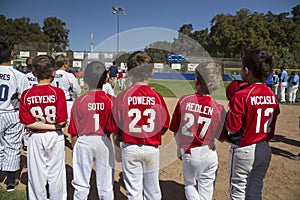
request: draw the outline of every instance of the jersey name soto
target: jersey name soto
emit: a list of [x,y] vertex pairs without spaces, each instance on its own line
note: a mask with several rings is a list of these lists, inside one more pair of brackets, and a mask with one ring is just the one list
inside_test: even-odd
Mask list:
[[105,108],[105,104],[102,102],[98,102],[96,103],[88,103],[87,106],[88,106],[88,110],[104,110]]
[[155,105],[155,97],[143,96],[131,96],[127,99],[128,101],[128,105]]
[[250,96],[251,104],[252,105],[259,105],[272,104],[276,104],[275,97],[276,96],[252,96],[251,98]]
[[202,106],[204,105],[188,102],[187,101],[186,108],[184,108],[188,111],[194,112],[202,114],[209,115],[211,116],[213,112],[213,108],[209,106]]
[[55,103],[56,100],[55,95],[47,95],[43,96],[34,96],[28,97],[26,98],[29,105],[33,104],[46,103]]
[[0,80],[10,80],[10,74],[0,74]]

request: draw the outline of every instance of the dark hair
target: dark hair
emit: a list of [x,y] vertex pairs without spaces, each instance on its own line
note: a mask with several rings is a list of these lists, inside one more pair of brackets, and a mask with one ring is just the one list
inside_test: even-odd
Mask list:
[[55,58],[55,61],[56,69],[58,69],[62,67],[66,62],[67,64],[69,60],[68,59],[68,58],[61,54],[59,56],[58,54]]
[[37,78],[38,80],[42,80],[47,79],[51,77],[53,72],[55,71],[55,61],[53,58],[53,57],[45,55],[41,55],[36,57],[32,60],[32,65],[33,73]]
[[9,46],[8,42],[4,41],[6,40],[0,39],[0,64],[5,62],[9,62],[11,58],[11,50]]
[[106,68],[104,64],[98,61],[91,61],[86,67],[84,73],[84,81],[88,84],[89,88],[90,89],[94,89],[99,88],[97,89],[102,89],[103,85],[105,82],[107,77],[107,73]]
[[220,65],[216,63],[212,62],[203,62],[205,63],[201,63],[196,67],[195,72],[196,78],[198,82],[199,85],[201,86],[202,90],[201,92],[204,94],[210,94],[214,91],[220,87],[223,82],[222,77],[222,70]]
[[153,62],[153,58],[147,53],[142,51],[138,51],[133,53],[129,56],[129,57],[127,61],[128,73],[128,74],[133,76],[135,78],[139,78],[141,82],[142,81],[150,76],[153,70],[154,66]]
[[32,62],[34,58],[35,57],[28,57],[26,60],[26,65],[29,70],[32,70]]
[[247,67],[252,73],[252,74],[262,82],[265,82],[272,72],[273,71],[274,63],[273,56],[266,51],[256,50],[255,51],[251,51],[244,56],[242,60],[243,67]]

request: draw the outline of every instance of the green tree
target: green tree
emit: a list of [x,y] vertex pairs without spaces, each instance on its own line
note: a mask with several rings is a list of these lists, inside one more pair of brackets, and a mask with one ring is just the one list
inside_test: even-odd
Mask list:
[[66,27],[66,23],[59,19],[55,17],[49,17],[45,19],[44,18],[44,23],[42,28],[43,32],[50,38],[49,44],[51,53],[52,52],[55,51],[60,51],[67,50],[65,49],[69,46],[69,42],[68,37],[69,31]]
[[297,64],[292,53],[290,53],[289,49],[285,47],[279,47],[275,53],[274,55],[275,59],[275,60],[277,67],[284,66],[289,69],[293,69],[297,68]]

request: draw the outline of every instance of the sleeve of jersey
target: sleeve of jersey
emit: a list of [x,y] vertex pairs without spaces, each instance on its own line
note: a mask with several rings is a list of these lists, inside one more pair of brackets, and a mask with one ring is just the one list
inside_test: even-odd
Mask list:
[[21,78],[20,76],[20,81],[18,81],[19,85],[18,87],[20,88],[19,95],[20,93],[19,97],[21,96],[22,92],[29,88],[30,86],[28,80],[26,76],[22,74]]
[[165,102],[161,96],[160,96],[162,103],[163,108],[164,108],[165,113],[164,117],[165,115],[165,122],[163,127],[161,131],[162,136],[167,130],[168,130],[170,122],[170,116],[168,111],[167,106]]
[[22,93],[20,101],[19,114],[20,122],[23,124],[28,125],[33,123],[37,121],[33,118],[33,117],[30,112],[30,110],[31,109],[27,108],[25,97],[25,94],[28,92],[26,91]]
[[78,95],[80,94],[81,90],[81,89],[77,80],[73,74],[71,74],[69,75],[71,80],[73,84],[73,88],[75,93]]
[[79,123],[78,122],[78,118],[76,116],[77,110],[76,112],[77,106],[76,107],[77,103],[77,102],[76,99],[73,105],[71,110],[70,123],[68,127],[68,133],[74,136],[77,136],[78,134],[78,132],[77,127]]
[[241,129],[243,125],[244,107],[244,102],[243,98],[236,95],[235,95],[231,101],[230,102],[230,109],[228,112],[227,117],[225,123],[226,127],[231,131],[235,133],[236,132],[237,132]]
[[[112,110],[109,114],[108,120],[107,123],[108,121],[106,128],[109,131],[113,133],[118,134],[120,132],[120,128],[118,124],[118,121],[120,117],[119,117],[120,115],[118,105],[117,98],[113,103]],[[121,103],[120,106],[122,103],[121,101]]]
[[170,128],[169,129],[176,134],[178,132],[180,124],[180,117],[181,119],[180,115],[181,117],[180,112],[180,103],[178,102],[175,108],[173,113],[172,118],[170,125]]
[[56,120],[57,123],[65,122],[66,121],[68,117],[67,110],[66,100],[65,100],[66,98],[64,93],[63,90],[58,88],[57,97],[57,102],[56,109],[57,113]]
[[224,141],[228,139],[228,132],[225,125],[226,113],[226,111],[225,111],[223,106],[220,106],[219,111],[220,109],[220,115],[221,113],[220,117],[219,126],[217,131],[220,131],[220,134],[218,140],[223,142]]

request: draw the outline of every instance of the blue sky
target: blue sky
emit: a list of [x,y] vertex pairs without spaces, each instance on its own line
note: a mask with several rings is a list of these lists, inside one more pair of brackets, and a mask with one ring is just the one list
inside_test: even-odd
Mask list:
[[[70,50],[81,51],[85,50],[88,51],[92,48],[90,42],[91,32],[94,36],[94,48],[108,40],[114,41],[111,48],[116,48],[117,16],[112,14],[112,6],[124,7],[127,13],[126,15],[120,15],[120,51],[127,48],[136,48],[134,47],[128,47],[129,43],[137,43],[152,36],[159,40],[159,35],[164,35],[159,31],[156,33],[149,31],[149,27],[158,27],[153,29],[166,30],[167,40],[171,40],[176,32],[182,25],[191,23],[196,31],[210,27],[210,20],[214,16],[221,13],[234,15],[238,11],[243,8],[249,9],[251,13],[255,12],[264,13],[270,11],[276,14],[284,12],[290,12],[296,5],[300,4],[299,0],[200,0],[122,0],[52,0],[48,1],[36,0],[0,0],[0,13],[9,18],[29,17],[32,22],[37,22],[42,26],[44,19],[48,17],[56,17],[62,20],[67,24],[66,28],[70,30],[69,36],[70,46]],[[133,36],[130,40],[123,37],[122,31]],[[147,35],[140,38],[136,35]],[[140,32],[141,28],[145,31]]]

